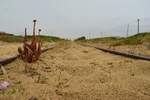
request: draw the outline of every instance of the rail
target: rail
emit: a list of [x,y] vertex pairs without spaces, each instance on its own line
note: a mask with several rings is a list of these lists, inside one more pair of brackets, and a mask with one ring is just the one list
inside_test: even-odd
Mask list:
[[109,53],[122,56],[131,58],[145,60],[150,61],[150,56],[145,55],[141,55],[133,53],[123,52],[115,50],[103,48],[90,45],[82,45],[88,47],[92,47],[105,52],[109,52]]
[[[10,63],[15,60],[19,57],[19,54],[17,54],[13,56],[4,57],[0,58],[0,65],[5,65]],[[43,53],[49,50],[54,48],[56,45],[52,45],[47,48],[43,49],[42,48],[42,53]]]

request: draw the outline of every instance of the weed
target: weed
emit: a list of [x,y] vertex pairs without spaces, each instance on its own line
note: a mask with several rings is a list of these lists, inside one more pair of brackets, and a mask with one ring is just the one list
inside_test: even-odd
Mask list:
[[46,76],[39,74],[37,82],[38,83],[44,84],[47,83],[48,78]]

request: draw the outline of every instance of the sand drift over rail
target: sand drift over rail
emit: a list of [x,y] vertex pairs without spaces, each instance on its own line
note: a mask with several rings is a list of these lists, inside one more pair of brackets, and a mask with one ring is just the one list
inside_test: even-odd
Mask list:
[[[17,55],[11,56],[0,58],[0,64],[3,65],[10,63],[19,57],[19,54],[15,54]],[[50,45],[48,48],[42,49],[42,53],[54,48],[56,45]]]
[[131,58],[136,59],[138,59],[150,61],[150,56],[145,55],[141,55],[133,53],[123,52],[111,49],[108,49],[94,46],[90,45],[83,45],[82,43],[82,46],[91,47],[101,50],[105,52],[107,52],[118,55]]
[[[79,43],[68,41],[57,42],[56,47],[42,54],[40,58],[36,63],[32,63],[28,65],[30,67],[27,73],[25,71],[26,63],[21,60],[22,59],[17,59],[11,63],[4,66],[7,72],[7,77],[8,75],[9,80],[13,85],[12,87],[8,88],[5,92],[1,91],[0,96],[0,100],[33,100],[34,98],[38,100],[97,100],[150,100],[150,61],[128,59],[128,58],[120,56],[116,56],[112,54],[104,52],[94,48],[90,47],[86,47],[78,44]],[[6,80],[6,75],[1,75],[1,81]],[[47,48],[49,44],[43,44],[43,47]]]

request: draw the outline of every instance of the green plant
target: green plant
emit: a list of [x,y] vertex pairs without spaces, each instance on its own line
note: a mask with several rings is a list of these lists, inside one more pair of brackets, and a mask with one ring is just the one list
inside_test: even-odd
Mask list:
[[40,83],[45,84],[47,82],[48,78],[46,76],[39,74],[38,78],[37,83]]

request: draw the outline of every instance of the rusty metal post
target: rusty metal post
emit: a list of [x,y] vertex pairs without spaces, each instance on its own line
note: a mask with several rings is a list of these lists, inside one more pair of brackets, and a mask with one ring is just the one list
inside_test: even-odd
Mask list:
[[43,30],[39,29],[38,32],[38,56],[42,55],[41,54],[41,50],[42,42],[40,38],[40,32]]
[[43,30],[39,29],[38,32],[39,37],[40,36],[40,32]]
[[33,36],[35,40],[35,33],[36,21],[38,20],[33,20],[34,23],[33,28]]

